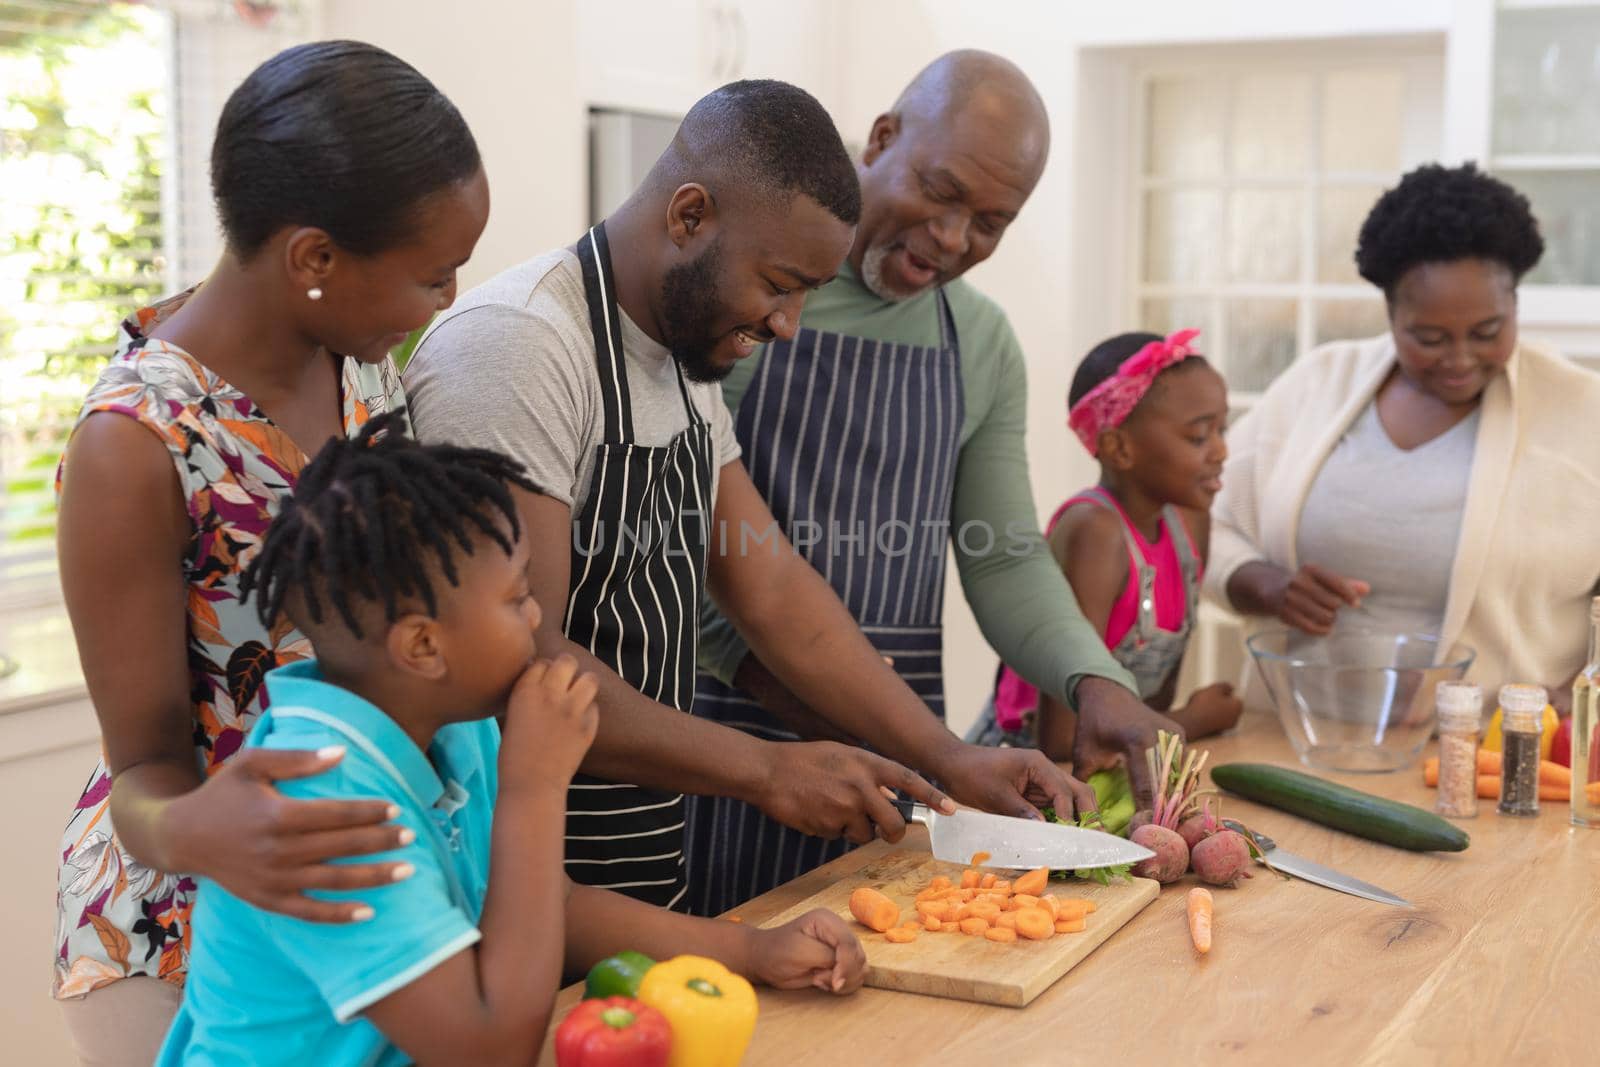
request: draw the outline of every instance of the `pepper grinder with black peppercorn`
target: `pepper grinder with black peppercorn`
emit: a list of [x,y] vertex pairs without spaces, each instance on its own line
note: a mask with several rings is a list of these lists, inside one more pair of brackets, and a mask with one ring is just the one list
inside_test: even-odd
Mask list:
[[1500,704],[1503,714],[1503,758],[1501,795],[1498,809],[1501,814],[1520,816],[1537,816],[1539,809],[1539,785],[1540,745],[1543,713],[1548,699],[1546,690],[1539,685],[1504,685],[1500,691]]

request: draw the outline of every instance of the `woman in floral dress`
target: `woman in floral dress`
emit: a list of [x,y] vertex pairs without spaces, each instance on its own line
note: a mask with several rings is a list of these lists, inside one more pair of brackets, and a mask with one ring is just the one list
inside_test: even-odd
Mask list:
[[389,350],[454,299],[456,270],[468,257],[488,217],[488,191],[473,138],[455,107],[415,69],[370,44],[326,42],[289,49],[260,66],[230,97],[219,121],[210,168],[227,250],[205,283],[124,321],[119,347],[86,400],[60,472],[60,564],[67,605],[102,736],[104,753],[71,817],[62,842],[54,990],[84,1063],[150,1064],[181,994],[196,873],[263,907],[317,921],[360,921],[361,905],[312,899],[306,889],[372,887],[405,876],[394,864],[328,862],[393,849],[401,835],[384,803],[320,804],[285,801],[270,783],[317,772],[337,762],[342,752],[237,752],[264,703],[263,674],[310,651],[303,638],[285,624],[266,630],[238,594],[239,576],[304,463],[333,435],[354,433],[370,417],[404,402]]

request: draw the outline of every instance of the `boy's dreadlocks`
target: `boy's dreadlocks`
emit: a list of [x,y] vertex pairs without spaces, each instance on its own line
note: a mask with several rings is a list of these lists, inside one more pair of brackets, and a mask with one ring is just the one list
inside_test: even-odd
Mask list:
[[[509,485],[537,492],[517,462],[491,450],[442,445],[421,445],[404,435],[404,408],[371,419],[355,438],[331,440],[301,472],[296,488],[269,529],[259,553],[241,577],[240,599],[258,593],[257,611],[264,625],[271,626],[291,589],[300,591],[312,622],[323,622],[322,591],[357,638],[364,638],[352,597],[383,603],[388,622],[398,619],[400,598],[420,597],[429,615],[437,615],[437,599],[428,575],[434,561],[452,587],[459,582],[453,560],[457,551],[472,554],[474,534],[490,537],[509,555],[520,526]],[[511,528],[509,540],[499,523],[502,518]]]

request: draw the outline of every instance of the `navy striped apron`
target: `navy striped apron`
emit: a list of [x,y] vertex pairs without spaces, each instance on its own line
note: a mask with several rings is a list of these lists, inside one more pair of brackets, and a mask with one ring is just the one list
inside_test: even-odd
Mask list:
[[[663,447],[635,445],[622,335],[612,282],[611,262],[602,222],[577,243],[595,344],[605,426],[586,501],[574,524],[570,586],[563,631],[645,696],[686,713],[693,699],[699,608],[706,570],[708,517],[712,510],[712,445],[709,426],[692,404],[680,369],[677,376],[689,426]],[[578,774],[569,790],[566,826],[566,870],[575,882],[618,891],[656,905],[683,907],[685,889],[685,797]]]
[[[791,342],[771,343],[744,395],[734,423],[751,479],[796,547],[829,582],[879,652],[892,658],[898,674],[942,720],[944,713],[942,666],[942,603],[955,469],[964,414],[959,348],[948,303],[942,290],[936,292],[940,344],[920,347],[802,328]],[[783,826],[748,804],[726,797],[689,798],[690,911],[712,916],[809,871],[852,848],[847,840],[813,837]],[[796,737],[748,696],[703,673],[697,679],[694,714],[770,740],[795,741]]]

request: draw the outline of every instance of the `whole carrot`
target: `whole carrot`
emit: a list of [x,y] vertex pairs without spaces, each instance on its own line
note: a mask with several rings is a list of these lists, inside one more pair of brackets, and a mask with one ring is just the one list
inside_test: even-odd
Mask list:
[[1202,955],[1209,952],[1212,944],[1213,897],[1209,890],[1197,887],[1190,890],[1187,900],[1187,918],[1192,941],[1197,951]]

